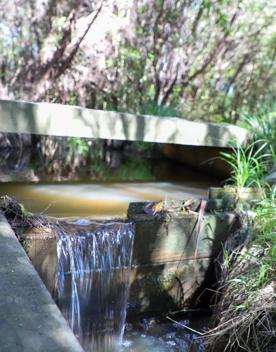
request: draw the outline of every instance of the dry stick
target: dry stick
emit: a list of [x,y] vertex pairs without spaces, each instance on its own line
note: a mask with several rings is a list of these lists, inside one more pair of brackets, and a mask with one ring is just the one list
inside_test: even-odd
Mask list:
[[172,322],[181,326],[201,336],[204,336],[205,334],[206,333],[202,333],[187,326],[173,319],[168,316],[165,317]]
[[53,204],[54,203],[56,202],[52,202],[50,203],[39,213],[42,217],[46,211],[50,209],[48,208],[51,208]]
[[201,225],[203,218],[207,202],[206,200],[201,200],[197,223],[195,231],[196,241],[196,247],[194,255],[195,259],[196,258],[198,250],[199,232],[200,234]]
[[[210,337],[212,336],[216,336],[224,334],[237,326],[248,320],[252,320],[252,316],[257,318],[259,313],[264,310],[264,308],[264,307],[258,307],[260,308],[256,308],[253,314],[247,313],[245,316],[241,317],[235,317],[228,320],[218,326],[207,333],[205,334]],[[268,308],[273,309],[273,305],[267,305],[265,308],[267,309]],[[228,327],[224,328],[223,328],[226,324],[227,326]]]

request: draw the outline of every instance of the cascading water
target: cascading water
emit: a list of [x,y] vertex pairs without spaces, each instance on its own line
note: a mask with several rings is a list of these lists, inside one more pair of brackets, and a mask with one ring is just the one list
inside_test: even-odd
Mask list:
[[100,352],[115,351],[119,348],[123,333],[126,315],[130,270],[134,232],[134,225],[128,222],[94,223],[79,222],[60,226],[58,230],[57,252],[58,256],[58,268],[56,282],[56,301],[63,314],[84,348],[87,352]]

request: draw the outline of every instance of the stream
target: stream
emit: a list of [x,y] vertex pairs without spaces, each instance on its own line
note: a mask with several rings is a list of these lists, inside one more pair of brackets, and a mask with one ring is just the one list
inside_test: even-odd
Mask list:
[[[206,317],[202,315],[198,317],[192,316],[178,318],[178,323],[173,323],[163,319],[142,317],[130,321],[127,316],[127,299],[133,237],[133,230],[122,229],[117,231],[105,224],[95,232],[87,231],[71,236],[63,231],[59,231],[57,247],[58,259],[55,299],[61,311],[84,348],[86,352],[109,352],[113,351],[128,352],[204,352],[203,340],[196,334],[191,332],[182,326],[183,324],[201,330],[206,326]],[[143,173],[138,176],[132,174],[129,181],[128,171],[117,175],[114,181],[109,177],[105,183],[85,177],[75,180],[53,179],[42,173],[34,176],[20,167],[20,174],[15,167],[2,167],[0,174],[0,195],[14,196],[30,212],[61,218],[82,226],[91,219],[108,219],[112,224],[112,219],[125,219],[130,202],[153,201],[191,198],[200,199],[207,197],[208,188],[218,184],[217,180],[193,171],[187,170],[182,166],[165,163],[157,166],[154,177],[143,169]],[[135,173],[142,171],[138,164]],[[131,165],[132,172],[136,169]],[[121,174],[125,177],[120,181]]]
[[138,318],[127,319],[128,296],[130,280],[133,242],[135,234],[135,226],[131,221],[119,222],[96,222],[78,219],[80,220],[62,222],[57,226],[56,231],[58,237],[57,244],[57,266],[56,287],[54,297],[57,304],[72,330],[78,339],[86,352],[142,352],[146,351],[155,352],[204,352],[204,340],[195,332],[188,330],[191,326],[195,329],[202,330],[207,317],[203,316],[198,317],[191,315],[183,321],[183,316],[175,322],[164,318]]
[[206,198],[208,192],[206,185],[188,185],[185,183],[163,182],[125,182],[123,183],[40,183],[36,184],[16,183],[0,183],[0,195],[9,195],[14,197],[25,206],[28,211],[58,217],[95,217],[100,218],[121,217],[125,217],[130,202],[167,200],[172,199],[199,198]]
[[[180,325],[168,321],[142,318],[131,322],[126,318],[129,275],[133,235],[131,231],[122,230],[114,231],[114,227],[105,225],[93,232],[76,230],[74,237],[61,230],[57,246],[58,258],[58,272],[55,299],[65,318],[80,341],[86,352],[145,352],[204,352],[203,340]],[[126,218],[129,202],[150,201],[190,198],[207,198],[208,182],[196,183],[191,179],[190,182],[159,182],[87,183],[83,182],[67,183],[0,183],[0,195],[8,194],[14,197],[25,206],[28,211],[52,216],[65,219],[83,228],[86,223],[90,223],[89,219],[99,219]],[[194,325],[194,316],[184,319],[185,326],[198,326],[200,331],[204,326],[205,316],[201,316]]]

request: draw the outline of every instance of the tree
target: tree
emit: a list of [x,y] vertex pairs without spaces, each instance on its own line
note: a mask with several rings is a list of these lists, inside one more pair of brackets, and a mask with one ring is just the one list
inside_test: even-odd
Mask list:
[[252,108],[261,101],[273,96],[274,84],[276,44],[274,25],[276,18],[276,3],[266,0],[131,0],[127,1],[103,0],[90,1],[84,0],[24,0],[10,0],[1,3],[0,45],[2,53],[0,61],[1,80],[0,93],[24,99],[74,104],[90,107],[148,113],[179,115],[190,118],[235,122],[239,115],[239,109],[245,104]]

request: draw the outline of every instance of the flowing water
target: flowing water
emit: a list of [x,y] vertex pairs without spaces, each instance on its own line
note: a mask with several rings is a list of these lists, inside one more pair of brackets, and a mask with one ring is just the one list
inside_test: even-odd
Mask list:
[[[172,324],[157,324],[158,329],[145,330],[134,324],[130,330],[129,326],[123,337],[126,314],[133,235],[133,227],[129,224],[115,222],[112,218],[125,217],[130,202],[143,201],[154,201],[170,199],[197,198],[203,198],[207,196],[208,186],[212,184],[209,180],[200,183],[197,179],[190,179],[184,182],[135,182],[113,183],[42,183],[34,184],[12,183],[0,183],[0,195],[8,194],[17,198],[29,211],[65,218],[70,222],[70,218],[83,218],[70,224],[70,228],[64,227],[59,228],[57,249],[58,257],[58,273],[56,283],[56,301],[63,314],[83,346],[86,352],[115,352],[119,350],[123,352],[172,352],[176,351],[187,352],[193,351],[200,352],[204,350],[198,339],[194,347],[191,347],[196,336]],[[110,218],[110,223],[104,223],[93,228],[90,218],[102,218]]]
[[57,225],[56,232],[58,238],[57,243],[57,256],[58,260],[56,281],[55,300],[65,318],[86,352],[204,352],[204,340],[195,332],[188,331],[183,325],[201,330],[206,322],[201,316],[198,321],[193,315],[187,319],[173,323],[167,320],[147,319],[126,322],[129,283],[134,235],[135,230],[133,222],[116,221],[102,222],[84,219],[71,221],[62,221]]
[[88,352],[99,352],[116,351],[122,342],[126,313],[130,270],[134,232],[134,227],[132,223],[116,223],[94,224],[93,230],[88,222],[78,222],[74,233],[71,226],[69,235],[65,228],[60,228],[58,232],[57,252],[58,256],[58,268],[56,284],[56,301],[63,314],[84,348]]
[[52,216],[61,217],[95,217],[99,218],[122,217],[126,216],[128,207],[130,202],[145,201],[156,201],[168,199],[201,198],[206,198],[209,183],[201,183],[191,180],[188,182],[135,182],[113,183],[76,183],[62,184],[58,183],[50,184],[43,183],[36,184],[0,183],[0,195],[8,195],[13,196],[26,207],[27,210],[36,213],[41,213]]
[[[85,169],[81,177],[77,173],[73,175],[48,175],[45,168],[30,166],[31,156],[14,158],[2,153],[0,176],[0,195],[13,196],[31,212],[64,218],[71,219],[81,218],[86,220],[71,221],[70,226],[59,227],[57,244],[58,264],[55,299],[67,321],[87,352],[111,352],[119,350],[123,352],[177,352],[203,351],[201,340],[178,325],[159,323],[148,328],[146,323],[128,324],[123,338],[127,308],[127,303],[132,247],[134,232],[132,223],[116,222],[111,219],[125,217],[130,202],[193,198],[206,198],[208,187],[218,185],[217,179],[189,170],[181,165],[162,160],[152,162],[132,156],[129,160],[116,169],[94,162],[90,169]],[[93,224],[88,218],[110,218],[110,223]],[[103,179],[110,182],[98,182]]]
[[184,326],[191,327],[200,331],[204,329],[208,323],[209,317],[200,315],[200,318],[196,317],[191,317],[179,320],[174,323],[167,320],[157,321],[154,319],[144,319],[126,324],[126,327],[121,352],[204,352],[205,350],[203,337],[196,333],[188,330]]

